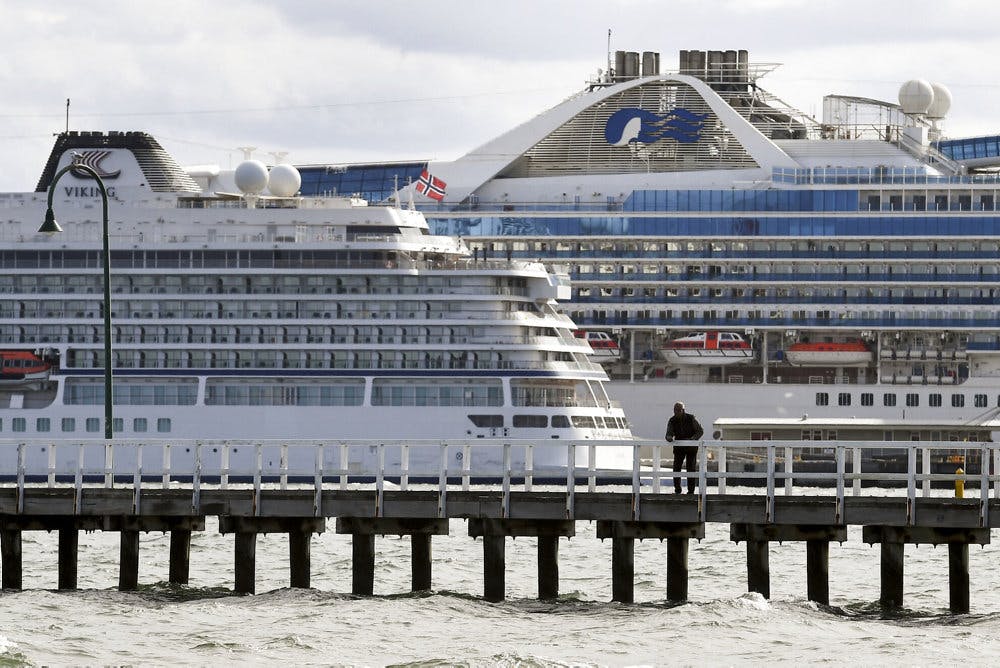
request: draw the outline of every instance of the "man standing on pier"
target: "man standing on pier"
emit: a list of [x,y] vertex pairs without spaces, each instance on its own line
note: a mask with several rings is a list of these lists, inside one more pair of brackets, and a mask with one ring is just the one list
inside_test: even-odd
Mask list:
[[[685,405],[681,402],[676,402],[673,407],[673,415],[668,421],[665,437],[667,442],[682,441],[696,441],[701,439],[704,431],[695,416],[685,412]],[[673,469],[675,473],[681,471],[686,459],[686,470],[693,473],[697,467],[697,460],[698,446],[686,445],[675,445],[673,449],[674,453],[674,462]],[[675,493],[680,494],[682,490],[681,477],[674,477],[674,483]],[[693,494],[695,490],[695,481],[689,477],[687,484],[687,493]]]

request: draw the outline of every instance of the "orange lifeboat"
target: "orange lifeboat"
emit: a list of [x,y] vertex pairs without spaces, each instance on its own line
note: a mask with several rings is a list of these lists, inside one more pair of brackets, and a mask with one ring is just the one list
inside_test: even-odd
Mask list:
[[853,340],[843,342],[800,342],[792,344],[785,352],[785,357],[790,364],[796,366],[860,366],[872,362],[873,354],[861,340]]
[[710,331],[693,334],[666,342],[660,348],[661,358],[670,363],[685,365],[726,365],[750,362],[754,354],[751,344],[738,333]]
[[596,362],[602,364],[616,362],[620,359],[620,349],[618,344],[610,335],[605,332],[599,331],[591,331],[577,330],[573,332],[575,337],[585,339],[590,344],[592,351],[591,359]]
[[0,386],[16,386],[43,381],[48,379],[51,369],[51,364],[32,352],[26,351],[0,351]]

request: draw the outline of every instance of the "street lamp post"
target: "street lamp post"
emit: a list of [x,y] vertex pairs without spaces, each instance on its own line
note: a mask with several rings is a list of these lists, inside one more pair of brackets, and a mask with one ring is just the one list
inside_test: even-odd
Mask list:
[[53,178],[48,190],[48,206],[43,223],[38,232],[51,235],[63,231],[55,219],[52,206],[56,184],[67,171],[73,170],[84,173],[96,181],[101,195],[103,208],[103,262],[104,284],[104,366],[105,439],[110,441],[113,437],[112,355],[111,305],[108,196],[105,185],[96,170],[82,163],[74,163],[59,170]]

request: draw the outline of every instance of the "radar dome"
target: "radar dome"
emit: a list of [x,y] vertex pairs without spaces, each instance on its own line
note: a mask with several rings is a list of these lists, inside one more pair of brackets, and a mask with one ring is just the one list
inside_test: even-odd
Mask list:
[[279,164],[271,168],[268,187],[272,195],[279,197],[292,197],[298,192],[301,185],[301,177],[299,172],[294,166],[287,164]]
[[268,172],[266,167],[262,162],[255,160],[246,160],[238,165],[235,170],[234,177],[237,188],[243,193],[256,195],[262,192],[268,186]]
[[931,83],[934,95],[933,101],[926,113],[929,118],[938,119],[944,118],[951,106],[952,98],[950,91],[942,84],[938,83]]
[[934,91],[930,83],[922,79],[913,79],[903,84],[899,90],[898,99],[904,113],[911,114],[925,114],[934,101]]

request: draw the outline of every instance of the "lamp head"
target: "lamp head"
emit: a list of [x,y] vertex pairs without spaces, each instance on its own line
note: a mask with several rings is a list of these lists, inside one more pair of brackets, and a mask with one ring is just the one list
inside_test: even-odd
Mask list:
[[52,235],[63,231],[55,219],[54,213],[51,207],[47,209],[43,223],[37,232],[51,236]]

